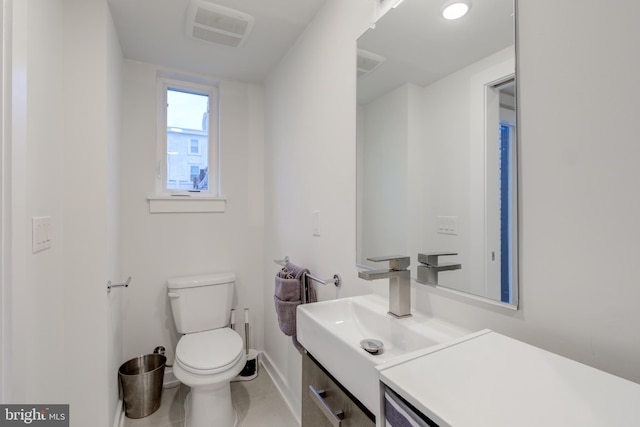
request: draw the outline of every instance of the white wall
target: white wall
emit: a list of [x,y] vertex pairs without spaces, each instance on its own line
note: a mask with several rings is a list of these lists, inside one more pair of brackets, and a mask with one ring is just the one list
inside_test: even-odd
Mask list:
[[[265,203],[265,269],[264,273],[265,337],[266,360],[276,377],[276,382],[295,413],[300,414],[301,372],[301,358],[290,342],[279,330],[273,304],[274,276],[279,267],[270,261],[288,255],[294,263],[309,268],[314,275],[328,278],[339,272],[346,283],[338,290],[332,285],[317,287],[320,300],[371,292],[376,285],[358,279],[355,267],[355,163],[356,114],[355,91],[355,64],[356,38],[369,26],[373,5],[367,0],[348,1],[328,0],[318,13],[313,21],[266,82]],[[320,237],[313,237],[312,211],[320,211]]]
[[106,1],[88,2],[81,0],[64,0],[64,94],[64,144],[60,149],[64,179],[57,193],[64,206],[63,215],[65,234],[64,258],[65,310],[66,387],[73,423],[88,424],[99,422],[112,425],[117,397],[117,370],[122,360],[121,294],[106,292],[106,281],[121,281],[118,256],[119,241],[118,208],[118,159],[120,74],[121,53]]
[[[520,219],[520,310],[516,313],[417,287],[417,308],[473,329],[490,328],[629,379],[640,382],[640,341],[636,340],[640,314],[636,306],[640,293],[634,267],[640,251],[640,227],[635,219],[640,217],[637,164],[640,153],[634,121],[640,113],[640,85],[636,77],[640,59],[633,54],[640,29],[633,21],[640,11],[640,3],[626,0],[626,13],[619,17],[606,1],[584,1],[520,0],[520,104],[521,110]],[[328,1],[292,50],[270,77],[266,85],[267,101],[265,259],[287,256],[322,276],[341,271],[346,282],[338,293],[329,288],[320,288],[320,299],[364,293],[379,287],[357,279],[353,265],[355,234],[355,38],[366,29],[370,15],[366,2]],[[300,387],[299,358],[288,341],[278,330],[269,296],[273,291],[273,274],[278,268],[267,263],[265,270],[265,348],[272,364],[283,377],[278,382],[292,405],[298,409]],[[321,210],[321,238],[311,237],[311,210]]]
[[407,225],[408,221],[409,165],[409,96],[411,87],[404,85],[359,108],[362,121],[361,127],[363,135],[357,137],[364,143],[358,149],[358,155],[361,156],[362,170],[357,172],[362,174],[363,192],[357,218],[364,230],[375,230],[375,233],[364,231],[361,235],[361,243],[358,262],[376,266],[366,258],[389,254],[406,254],[409,238]]
[[[106,234],[107,250],[106,258],[108,275],[115,281],[124,280],[120,265],[121,238],[120,197],[119,187],[120,177],[120,158],[121,122],[120,118],[122,83],[122,54],[119,42],[109,10],[103,14],[105,37],[106,74],[105,78],[106,98],[106,140],[107,146],[106,157],[107,189]],[[116,408],[119,397],[118,379],[114,373],[123,362],[123,293],[114,292],[109,297],[107,327],[107,374],[108,388],[107,395],[108,399],[107,404],[110,425],[113,425],[114,408]]]
[[0,21],[4,30],[0,38],[0,128],[0,377],[5,379],[0,382],[0,401],[7,401],[9,393],[9,384],[11,376],[10,362],[11,356],[10,342],[11,338],[11,311],[9,286],[11,275],[11,255],[10,251],[11,241],[10,190],[10,171],[11,159],[8,153],[11,131],[11,110],[10,106],[11,74],[10,52],[12,28],[12,18],[7,8],[12,5],[9,0],[1,0]]
[[[74,425],[111,425],[117,400],[116,375],[122,352],[120,314],[117,298],[106,294],[106,281],[119,275],[116,249],[118,245],[116,140],[118,135],[117,109],[120,77],[119,64],[120,52],[106,2],[85,2],[78,0],[30,0],[13,2],[12,66],[11,211],[12,230],[11,279],[7,286],[11,300],[11,379],[2,378],[9,391],[7,400],[16,403],[69,403]],[[52,216],[52,248],[36,254],[31,253],[31,220],[32,216]]]
[[[62,268],[64,257],[64,241],[61,221],[63,206],[57,195],[63,184],[62,155],[59,148],[64,142],[62,131],[63,114],[58,104],[63,95],[60,85],[50,85],[51,80],[60,81],[63,77],[64,67],[57,54],[63,42],[61,2],[32,1],[14,3],[13,66],[12,204],[13,231],[11,292],[12,324],[12,385],[9,398],[13,401],[48,401],[66,403],[67,397],[65,390],[59,386],[65,383],[66,375],[64,273]],[[53,246],[50,250],[36,254],[31,254],[31,216],[51,215],[53,223]],[[50,362],[42,363],[42,354],[50,354]]]
[[[408,246],[410,254],[450,251],[460,255],[446,257],[442,262],[460,262],[463,269],[439,274],[439,283],[462,291],[500,299],[500,288],[499,268],[497,274],[486,279],[485,236],[488,232],[485,219],[485,210],[490,205],[485,203],[485,172],[494,169],[485,166],[488,153],[485,147],[485,103],[484,88],[486,84],[513,73],[514,68],[513,51],[513,47],[499,51],[421,89],[422,101],[413,121],[420,121],[422,138],[415,138],[409,150],[409,199],[411,204],[409,225],[412,229]],[[456,235],[437,234],[437,220],[439,216],[456,216],[458,229]]]
[[[237,274],[235,306],[240,309],[251,308],[251,348],[263,349],[263,288],[262,284],[263,242],[263,127],[264,95],[260,86],[220,79],[220,147],[222,196],[227,199],[226,212],[219,213],[150,214],[146,197],[154,192],[156,156],[156,65],[126,60],[124,64],[124,81],[122,105],[121,178],[121,213],[122,221],[121,260],[123,273],[133,277],[130,287],[124,291],[124,345],[125,359],[152,352],[157,345],[165,346],[170,364],[179,337],[175,329],[167,295],[166,282],[169,277],[229,271]],[[244,327],[236,327],[239,333],[244,336]]]

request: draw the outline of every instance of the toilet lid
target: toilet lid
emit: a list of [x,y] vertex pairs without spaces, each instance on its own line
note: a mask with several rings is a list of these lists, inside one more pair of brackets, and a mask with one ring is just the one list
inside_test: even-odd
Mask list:
[[203,371],[222,368],[235,362],[243,349],[242,339],[236,332],[229,328],[223,328],[184,335],[179,341],[176,350],[176,357],[183,364],[190,368]]

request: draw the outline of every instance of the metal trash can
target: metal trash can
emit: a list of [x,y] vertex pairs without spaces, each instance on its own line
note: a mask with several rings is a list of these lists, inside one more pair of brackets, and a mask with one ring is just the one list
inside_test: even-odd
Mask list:
[[119,371],[119,379],[125,411],[125,415],[130,418],[143,418],[155,412],[160,407],[166,358],[164,355],[156,354],[150,354],[137,357],[128,361],[120,366]]

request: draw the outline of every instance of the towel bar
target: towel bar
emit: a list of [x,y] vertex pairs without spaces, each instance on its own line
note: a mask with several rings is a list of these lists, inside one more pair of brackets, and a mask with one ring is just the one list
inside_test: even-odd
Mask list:
[[107,286],[107,292],[110,293],[111,289],[115,287],[128,287],[131,281],[131,276],[129,276],[125,283],[119,284],[112,284],[111,281],[108,281]]
[[[313,280],[324,285],[331,283],[337,287],[341,286],[341,281],[342,283],[341,277],[338,273],[334,274],[333,278],[329,279],[321,279],[314,276],[306,272],[306,276]],[[274,264],[275,263],[284,267],[289,261],[289,257],[285,255],[285,258],[281,260],[274,260]]]

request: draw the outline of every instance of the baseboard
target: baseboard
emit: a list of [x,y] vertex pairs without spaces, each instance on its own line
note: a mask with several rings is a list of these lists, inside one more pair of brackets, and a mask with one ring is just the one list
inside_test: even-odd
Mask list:
[[299,425],[301,425],[301,421],[300,408],[295,408],[288,396],[284,391],[286,382],[278,369],[274,365],[266,352],[262,352],[261,355],[260,362],[265,370],[268,374],[291,412]]
[[179,380],[175,377],[172,366],[166,366],[165,368],[163,380],[163,389],[172,388],[179,386],[180,384]]
[[123,402],[122,400],[118,400],[115,413],[113,427],[124,427],[124,421],[125,415],[123,406]]

